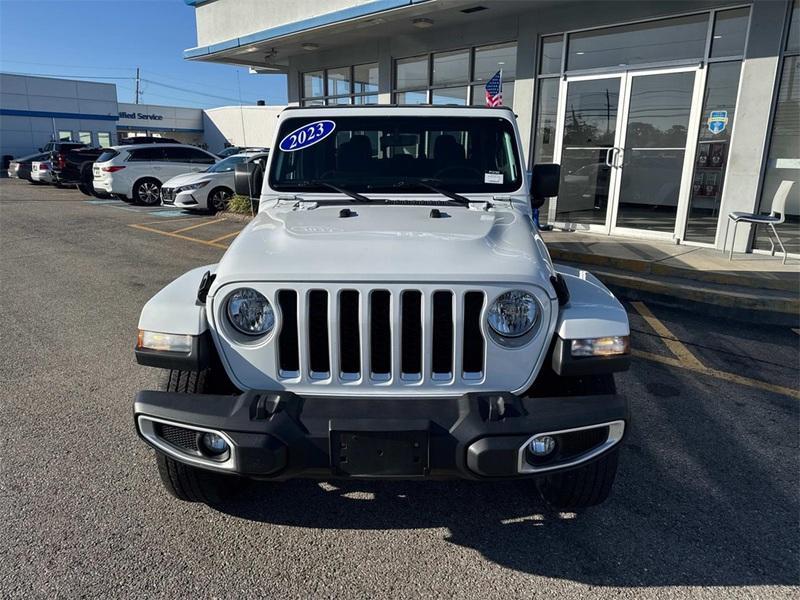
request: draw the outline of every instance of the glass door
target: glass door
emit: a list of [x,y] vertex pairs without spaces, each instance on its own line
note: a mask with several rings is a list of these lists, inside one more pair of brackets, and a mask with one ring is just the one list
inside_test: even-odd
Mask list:
[[608,232],[612,194],[616,184],[617,170],[611,167],[617,147],[621,118],[620,104],[624,89],[624,75],[618,75],[566,78],[561,87],[557,146],[555,150],[556,157],[560,156],[561,176],[560,188],[552,220],[562,226],[573,229],[584,229]]
[[617,144],[622,150],[613,154],[612,169],[617,172],[616,182],[618,189],[612,191],[613,226],[612,233],[629,233],[654,237],[675,238],[679,214],[688,202],[693,157],[687,154],[687,140],[696,137],[697,95],[700,87],[697,80],[698,67],[665,71],[633,72],[627,75],[626,96],[623,101],[623,123]]

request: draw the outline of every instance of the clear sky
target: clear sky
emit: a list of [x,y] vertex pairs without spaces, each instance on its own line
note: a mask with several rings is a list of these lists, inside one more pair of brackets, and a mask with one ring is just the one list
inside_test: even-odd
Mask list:
[[282,75],[250,75],[247,68],[183,60],[182,55],[184,49],[196,46],[194,9],[179,0],[0,0],[0,71],[7,72],[56,76],[116,83],[118,99],[122,102],[134,102],[135,68],[141,67],[141,103],[199,107],[211,107],[235,104],[253,104],[258,100],[265,100],[267,104],[286,104],[286,78]]

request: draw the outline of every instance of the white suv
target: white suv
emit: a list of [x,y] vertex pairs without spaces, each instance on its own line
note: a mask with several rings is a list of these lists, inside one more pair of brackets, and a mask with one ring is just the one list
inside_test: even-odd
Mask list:
[[108,149],[98,157],[93,166],[93,185],[96,190],[112,194],[126,201],[152,205],[160,203],[160,189],[163,182],[179,174],[203,171],[219,160],[215,155],[195,147],[179,144],[142,144],[140,145],[116,146]]

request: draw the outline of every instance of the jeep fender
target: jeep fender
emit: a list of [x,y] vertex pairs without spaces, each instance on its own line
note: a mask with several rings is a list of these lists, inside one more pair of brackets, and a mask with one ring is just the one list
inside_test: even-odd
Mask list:
[[193,269],[179,277],[162,289],[146,303],[141,313],[138,325],[139,329],[163,333],[181,334],[199,336],[208,330],[205,305],[198,302],[197,295],[202,277],[208,271],[215,272],[217,265],[213,264]]
[[592,274],[583,270],[563,265],[555,264],[556,271],[563,276],[569,289],[570,299],[567,305],[561,308],[555,332],[563,339],[583,339],[613,336],[628,336],[630,332],[628,317],[624,308],[614,295]]

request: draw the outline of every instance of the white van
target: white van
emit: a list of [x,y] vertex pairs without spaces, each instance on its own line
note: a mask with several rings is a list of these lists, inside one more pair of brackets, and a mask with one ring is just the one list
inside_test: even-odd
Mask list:
[[93,166],[93,186],[95,190],[112,194],[122,200],[150,205],[160,204],[160,189],[163,182],[180,174],[203,171],[220,160],[216,156],[199,148],[181,144],[151,144],[113,146],[98,157]]

